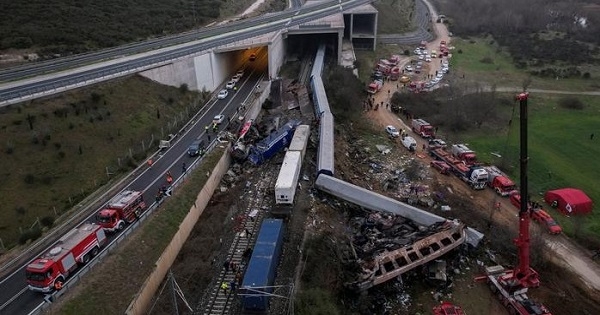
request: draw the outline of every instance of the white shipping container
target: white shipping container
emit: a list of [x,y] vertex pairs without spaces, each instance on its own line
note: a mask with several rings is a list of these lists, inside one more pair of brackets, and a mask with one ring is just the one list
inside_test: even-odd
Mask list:
[[296,189],[302,164],[301,157],[301,152],[297,151],[287,151],[275,185],[275,196],[276,204],[293,204]]
[[310,134],[310,126],[306,125],[297,126],[292,139],[289,146],[288,151],[301,151],[301,159],[303,160],[304,158]]

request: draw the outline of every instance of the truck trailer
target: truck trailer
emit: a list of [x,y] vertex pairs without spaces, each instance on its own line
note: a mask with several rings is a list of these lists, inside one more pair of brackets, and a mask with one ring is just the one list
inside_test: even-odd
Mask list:
[[123,230],[127,224],[134,223],[147,208],[143,198],[143,193],[139,191],[125,190],[116,195],[96,216],[97,220],[106,232],[113,232]]
[[51,248],[38,258],[27,265],[26,270],[26,277],[29,289],[35,292],[48,293],[60,289],[68,278],[79,266],[87,263],[95,256],[99,253],[101,248],[106,244],[107,240],[104,230],[100,225],[90,223],[86,223],[72,230],[66,234]]
[[446,162],[452,168],[452,173],[468,184],[471,187],[476,190],[480,190],[485,189],[488,178],[488,173],[483,167],[469,166],[461,160],[442,148],[438,148],[429,151],[431,156],[438,160]]
[[302,162],[302,156],[300,151],[287,151],[275,185],[275,196],[276,204],[293,204],[301,168]]
[[242,298],[242,305],[245,313],[266,313],[269,308],[269,298],[273,291],[273,286],[282,249],[284,232],[284,227],[283,220],[279,219],[265,219],[262,224],[247,268],[244,277],[242,284],[238,293]]

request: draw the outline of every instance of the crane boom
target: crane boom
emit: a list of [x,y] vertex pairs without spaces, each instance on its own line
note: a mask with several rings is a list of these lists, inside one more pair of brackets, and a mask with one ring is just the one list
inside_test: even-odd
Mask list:
[[514,241],[519,251],[518,258],[519,262],[512,275],[519,280],[521,286],[526,287],[538,287],[540,283],[537,272],[530,267],[530,234],[529,230],[530,216],[527,169],[528,159],[528,113],[527,102],[529,94],[526,91],[517,95],[520,107],[520,196],[521,194],[519,217],[519,235]]

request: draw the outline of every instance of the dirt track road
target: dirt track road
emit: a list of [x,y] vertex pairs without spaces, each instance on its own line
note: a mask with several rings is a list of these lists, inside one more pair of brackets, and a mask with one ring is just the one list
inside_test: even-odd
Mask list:
[[[592,293],[600,295],[600,266],[591,259],[591,253],[577,244],[565,235],[555,236],[543,233],[544,243],[551,250],[547,250],[548,258],[566,267],[578,275]],[[505,226],[517,227],[516,212],[506,198],[499,198],[490,191],[482,192],[474,192],[466,189],[460,192],[471,196],[473,201],[483,207],[488,208],[497,201],[501,201],[502,207],[499,215],[494,215],[494,221]],[[401,119],[389,110],[384,107],[376,111],[370,111],[365,114],[374,124],[379,126],[383,133],[385,125],[392,125],[399,129],[409,130],[409,134],[412,134],[408,125]],[[429,50],[438,48],[441,40],[449,42],[448,31],[444,24],[435,22],[437,15],[436,11],[428,1],[424,1],[430,9],[432,21],[438,37],[427,46]],[[396,82],[386,82],[380,93],[375,95],[375,103],[389,102],[389,97],[385,91],[391,90],[392,94],[397,90]],[[575,94],[600,95],[600,92],[578,92],[560,91],[564,94]],[[439,63],[431,61],[429,73],[434,74],[439,68]],[[418,149],[420,150],[425,141],[418,136],[413,134],[418,143]],[[425,154],[420,154],[425,163],[429,163],[429,157]],[[459,190],[464,185],[460,182],[452,186]],[[403,67],[409,61],[408,58],[400,62]],[[450,177],[449,182],[457,182],[458,179]],[[541,90],[537,92],[543,93],[545,91]]]

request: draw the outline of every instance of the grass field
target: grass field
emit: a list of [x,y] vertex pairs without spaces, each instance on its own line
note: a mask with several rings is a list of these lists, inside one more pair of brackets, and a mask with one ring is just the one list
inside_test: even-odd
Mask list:
[[[589,139],[591,134],[600,135],[600,96],[581,96],[577,97],[587,106],[582,110],[567,109],[556,104],[561,97],[536,94],[532,94],[529,99],[528,139],[529,151],[528,177],[531,196],[540,201],[547,190],[566,187],[575,187],[583,190],[597,203],[600,198],[600,187],[597,182],[600,177],[600,168],[596,162],[600,152],[600,138]],[[494,137],[483,134],[466,135],[465,138],[482,159],[495,164],[511,166],[508,170],[513,178],[518,179],[519,132],[518,117],[514,117],[512,126],[504,132]],[[584,231],[600,238],[600,214],[596,208],[592,215],[584,219]],[[570,235],[574,232],[574,220],[563,216],[553,210],[549,213],[554,216]],[[495,157],[491,152],[496,152],[502,155],[502,159]],[[518,104],[515,112],[518,116]]]
[[[147,153],[155,151],[157,142],[162,135],[176,130],[175,121],[181,122],[188,119],[186,113],[191,114],[193,110],[190,105],[198,94],[171,87],[159,85],[141,77],[131,77],[63,94],[52,98],[11,106],[0,111],[0,154],[2,161],[0,172],[4,180],[0,184],[3,205],[0,211],[0,237],[6,247],[14,246],[20,235],[20,229],[25,230],[32,226],[37,219],[55,218],[69,210],[89,194],[120,174],[132,168],[145,159]],[[107,177],[107,168],[111,175]]]
[[[584,65],[579,66],[581,72],[591,72],[591,79],[546,79],[528,75],[527,69],[523,70],[518,69],[514,66],[510,57],[503,49],[495,44],[491,38],[474,38],[470,40],[466,40],[458,38],[453,38],[451,44],[456,48],[452,50],[452,58],[450,59],[451,69],[459,76],[465,75],[467,79],[480,82],[483,84],[505,87],[522,87],[524,81],[529,78],[531,81],[530,88],[576,91],[597,91],[600,87],[600,72],[598,66]],[[457,53],[460,49],[463,53]]]

